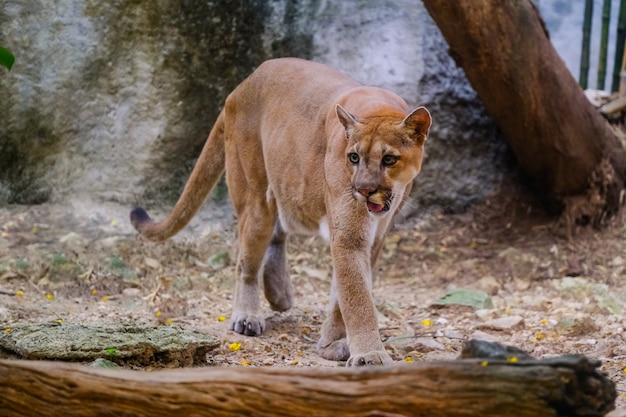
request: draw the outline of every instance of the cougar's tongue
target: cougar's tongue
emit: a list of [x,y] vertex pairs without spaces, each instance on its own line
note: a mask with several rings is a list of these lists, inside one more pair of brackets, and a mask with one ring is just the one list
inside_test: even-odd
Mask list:
[[367,203],[367,207],[369,211],[377,213],[382,211],[384,207],[383,205],[374,203],[369,201]]

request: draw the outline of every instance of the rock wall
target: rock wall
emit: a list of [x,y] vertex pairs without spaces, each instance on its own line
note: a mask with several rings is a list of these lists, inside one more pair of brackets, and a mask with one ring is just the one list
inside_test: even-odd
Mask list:
[[49,201],[63,202],[78,199],[167,206],[176,199],[227,94],[263,60],[281,56],[297,56],[330,64],[366,84],[388,88],[405,98],[412,106],[425,105],[431,110],[434,122],[422,174],[418,177],[414,203],[408,206],[408,212],[418,212],[432,205],[458,211],[496,191],[505,172],[503,155],[507,149],[464,76],[448,55],[446,43],[419,0],[351,0],[336,2],[324,0],[247,0],[193,2],[189,0],[57,0],[11,0],[0,3],[0,43],[13,51],[17,60],[11,72],[0,71],[0,203],[34,204]]
[[0,78],[5,104],[0,109],[0,196],[5,201],[29,204],[81,195],[128,203],[146,194],[158,200],[172,198],[171,194],[178,192],[227,93],[268,55],[259,45],[263,42],[264,24],[270,12],[264,1],[229,2],[155,1],[118,0],[107,2],[92,0],[16,0],[0,9],[1,42],[15,52],[17,62],[14,70]]

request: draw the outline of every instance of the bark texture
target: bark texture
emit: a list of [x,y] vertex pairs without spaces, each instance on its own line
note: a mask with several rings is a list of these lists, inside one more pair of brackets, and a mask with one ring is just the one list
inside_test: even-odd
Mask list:
[[275,416],[416,416],[441,417],[470,416],[492,417],[499,416],[535,417],[540,416],[602,416],[613,408],[616,395],[614,384],[596,370],[598,363],[579,356],[565,357],[539,361],[522,357],[512,364],[510,355],[508,359],[462,359],[455,361],[422,363],[410,365],[398,364],[391,367],[362,369],[208,368],[146,372],[95,369],[75,364],[47,362],[0,360],[0,414],[4,417],[48,416],[73,417],[110,416]]
[[[531,0],[504,1],[498,0],[423,0],[424,4],[442,32],[449,45],[451,54],[459,66],[463,68],[471,84],[498,125],[514,151],[521,166],[544,196],[560,202],[565,196],[580,195],[592,200],[599,194],[603,202],[594,202],[594,208],[601,211],[600,217],[613,214],[619,209],[621,192],[626,174],[626,162],[622,145],[610,126],[586,99],[583,92],[552,45],[539,13]],[[590,193],[589,188],[598,186],[597,176],[603,176],[598,193]]]

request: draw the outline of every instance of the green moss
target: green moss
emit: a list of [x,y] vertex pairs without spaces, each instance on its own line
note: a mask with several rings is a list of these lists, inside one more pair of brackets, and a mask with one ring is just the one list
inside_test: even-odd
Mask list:
[[60,266],[68,263],[68,260],[64,253],[56,253],[52,255],[52,265],[55,266]]
[[28,269],[30,266],[28,259],[24,258],[17,258],[15,261],[15,266],[17,269],[24,270]]
[[127,268],[127,266],[125,262],[121,257],[117,256],[114,256],[110,258],[110,265],[111,269],[116,270]]
[[124,282],[132,284],[139,284],[139,280],[136,273],[131,269],[123,258],[119,256],[113,256],[109,258],[109,268],[113,273],[122,278]]

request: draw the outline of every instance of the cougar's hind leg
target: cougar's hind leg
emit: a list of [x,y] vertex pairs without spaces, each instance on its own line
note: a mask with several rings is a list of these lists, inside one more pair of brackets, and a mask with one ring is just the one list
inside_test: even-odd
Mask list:
[[281,226],[280,222],[278,219],[275,224],[270,243],[266,251],[265,256],[263,276],[265,296],[273,310],[278,311],[285,311],[292,307],[293,301],[293,286],[289,276],[286,255],[286,234]]
[[[268,180],[263,158],[260,138],[255,137],[255,132],[238,130],[236,120],[232,120],[229,126],[233,126],[226,141],[226,178],[229,194],[238,218],[238,238],[239,244],[236,271],[236,281],[232,315],[230,325],[235,332],[250,336],[260,335],[264,331],[265,321],[260,305],[259,282],[263,259],[271,239],[274,226],[278,216],[275,204],[267,199]],[[252,160],[242,158],[242,155],[259,155]]]
[[235,332],[250,336],[258,336],[264,331],[265,323],[260,304],[259,283],[259,276],[262,266],[263,258],[272,236],[273,221],[267,221],[273,216],[268,206],[261,203],[257,205],[248,206],[244,213],[240,214],[239,221],[239,249],[236,272],[237,275],[231,327]]

